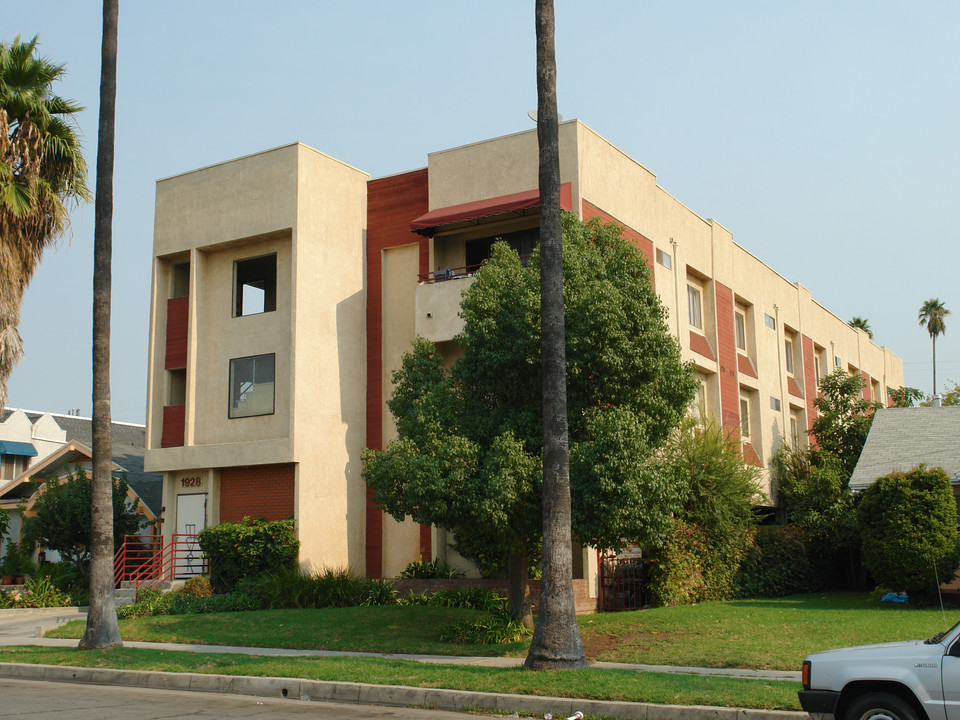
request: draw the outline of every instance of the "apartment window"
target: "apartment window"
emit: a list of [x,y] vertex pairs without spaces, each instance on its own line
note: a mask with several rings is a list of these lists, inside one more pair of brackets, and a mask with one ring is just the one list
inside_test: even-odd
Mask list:
[[791,440],[794,446],[799,446],[799,430],[797,417],[791,414],[790,419],[790,424]]
[[0,457],[0,480],[6,481],[15,479],[27,466],[27,457],[10,454],[5,454]]
[[260,355],[231,359],[229,373],[230,377],[229,418],[236,418],[274,414],[274,404],[275,354]]
[[835,363],[835,367],[839,367],[838,368],[842,367],[842,362],[840,357],[836,355],[834,359]]
[[743,440],[749,439],[750,435],[750,416],[749,401],[748,397],[741,395],[740,400],[740,433]]
[[770,328],[775,330],[777,327],[776,319],[772,316],[765,313],[764,317],[765,325]]
[[702,329],[702,315],[701,294],[700,289],[688,284],[688,312],[690,325],[698,329]]
[[820,360],[819,355],[815,355],[813,359],[815,378],[818,385],[820,383],[821,377]]
[[784,348],[787,373],[792,374],[794,373],[794,345],[793,340],[789,338],[785,338],[784,343]]
[[772,410],[779,412],[781,409],[781,403],[779,399],[771,396],[770,399],[770,406]]
[[658,248],[656,251],[656,261],[663,266],[668,269],[672,269],[672,256],[669,254]]
[[234,316],[237,317],[276,311],[277,263],[275,254],[261,257],[238,261],[234,265],[235,284],[234,289]]
[[738,309],[735,312],[735,329],[736,345],[738,349],[745,352],[747,351],[746,332],[746,322],[745,313]]
[[693,400],[693,407],[692,409],[694,417],[700,418],[702,419],[706,417],[706,391],[705,380],[703,377],[699,377],[699,382],[697,387],[696,394]]

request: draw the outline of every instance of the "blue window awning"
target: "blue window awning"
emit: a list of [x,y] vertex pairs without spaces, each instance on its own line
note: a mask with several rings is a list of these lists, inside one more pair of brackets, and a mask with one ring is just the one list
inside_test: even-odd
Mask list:
[[0,441],[0,455],[14,455],[32,457],[36,457],[38,453],[33,444],[24,442],[6,441]]

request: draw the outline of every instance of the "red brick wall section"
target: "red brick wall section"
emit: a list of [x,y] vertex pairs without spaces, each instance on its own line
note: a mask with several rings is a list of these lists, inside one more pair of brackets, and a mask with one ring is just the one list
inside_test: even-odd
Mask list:
[[187,363],[188,317],[189,297],[170,298],[167,302],[165,369],[169,370],[185,368]]
[[278,464],[221,468],[220,473],[220,522],[236,522],[247,516],[255,519],[261,517],[269,521],[283,520],[294,516],[295,464]]
[[[382,395],[382,302],[381,253],[386,248],[418,243],[420,254],[420,274],[429,271],[429,245],[427,239],[410,231],[410,221],[428,211],[427,169],[422,169],[404,174],[368,181],[367,256],[367,446],[374,449],[382,449],[383,400]],[[375,504],[373,491],[367,487],[365,540],[366,554],[366,574],[370,577],[380,577],[382,573],[383,523],[382,511]]]
[[[407,596],[412,591],[418,594],[423,593],[430,595],[440,590],[455,588],[472,587],[481,587],[498,591],[506,597],[508,593],[508,580],[474,579],[440,580],[441,579],[425,580],[416,579],[408,580],[402,580],[396,579],[391,581],[397,589],[399,597]],[[597,609],[597,599],[589,596],[589,581],[585,579],[573,579],[576,613],[581,614],[595,613]],[[534,612],[538,611],[541,580],[529,580],[529,587],[531,602]]]
[[788,376],[787,379],[788,392],[792,395],[799,398],[803,398],[804,397],[803,393],[794,377]]
[[807,418],[807,428],[808,432],[812,432],[812,424],[817,412],[814,403],[817,396],[817,384],[814,366],[814,349],[812,339],[803,334],[801,337],[802,349],[802,358],[804,371],[803,376],[805,391]]
[[738,353],[738,373],[757,379],[758,376],[751,360],[748,356],[744,355]]
[[651,272],[650,274],[651,282],[655,287],[653,276],[654,259],[653,244],[654,243],[612,216],[602,210],[588,201],[584,200],[582,204],[582,220],[588,220],[596,217],[606,223],[614,222],[622,227],[624,236],[634,242],[644,255]]
[[176,447],[182,447],[185,442],[185,405],[181,405],[164,406],[161,435],[161,448]]
[[736,349],[734,315],[734,300],[732,290],[719,282],[714,282],[718,352],[719,378],[721,398],[721,411],[722,425],[726,428],[739,428],[739,408],[738,354]]
[[865,372],[861,371],[861,377],[863,381],[863,389],[862,391],[863,399],[870,402],[873,398],[871,396],[871,377]]

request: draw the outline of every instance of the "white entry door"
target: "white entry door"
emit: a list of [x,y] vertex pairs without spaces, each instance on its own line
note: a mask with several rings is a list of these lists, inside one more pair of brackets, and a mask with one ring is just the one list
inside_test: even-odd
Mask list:
[[174,553],[174,576],[179,579],[186,578],[201,574],[203,570],[203,555],[195,537],[184,537],[197,535],[205,526],[207,493],[177,495],[177,526]]

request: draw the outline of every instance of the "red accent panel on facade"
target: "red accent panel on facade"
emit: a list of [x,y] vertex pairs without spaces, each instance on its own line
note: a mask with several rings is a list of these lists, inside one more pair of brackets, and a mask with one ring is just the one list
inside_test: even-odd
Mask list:
[[738,428],[740,423],[739,405],[738,356],[736,347],[734,319],[734,299],[732,290],[719,282],[714,282],[715,300],[720,392],[721,396],[721,410],[722,426],[729,428]]
[[189,297],[178,297],[167,300],[167,309],[165,367],[168,370],[185,368],[187,363],[188,317]]
[[787,376],[787,382],[788,392],[792,395],[796,397],[803,398],[804,394],[797,383],[794,377]]
[[[817,396],[817,383],[814,366],[814,349],[812,339],[804,335],[801,336],[802,348],[802,355],[804,371],[804,380],[806,403],[807,427],[808,433],[812,433],[812,425],[817,413],[814,403]],[[815,443],[812,434],[810,438],[811,443]]]
[[758,376],[751,360],[748,356],[739,353],[737,359],[739,373],[746,375],[757,380]]
[[[438,227],[510,213],[516,213],[540,206],[539,187],[535,189],[489,199],[475,201],[434,210],[417,217],[410,222],[410,230],[431,237]],[[560,208],[569,211],[572,206],[572,191],[570,182],[561,184]]]
[[161,448],[174,447],[182,447],[185,443],[185,405],[181,404],[179,405],[163,406],[163,413],[161,435]]
[[693,331],[690,331],[690,349],[712,360],[716,360],[716,359],[705,336]]
[[873,398],[871,396],[871,378],[867,372],[861,371],[861,377],[863,381],[863,389],[862,391],[863,399],[870,402]]
[[282,520],[293,517],[295,505],[294,495],[295,485],[295,464],[278,464],[221,468],[220,473],[220,522],[235,522],[241,520],[246,516],[253,518],[263,518],[269,521]]
[[756,452],[750,443],[743,443],[742,450],[742,456],[744,463],[758,467],[762,467],[762,463],[759,458]]
[[654,258],[653,245],[652,241],[648,239],[619,220],[588,201],[582,200],[582,220],[588,220],[596,217],[606,223],[614,222],[622,227],[624,236],[632,241],[641,251],[644,255],[651,272],[651,283],[655,285],[653,277]]
[[[374,449],[382,449],[383,400],[382,395],[382,300],[381,253],[384,248],[419,243],[419,273],[426,274],[429,268],[429,241],[411,231],[409,222],[429,211],[428,198],[427,169],[374,180],[368,181],[367,257],[367,446]],[[366,523],[365,538],[366,574],[370,577],[382,577],[383,523],[382,513],[374,502],[375,494],[368,487],[366,499]]]

